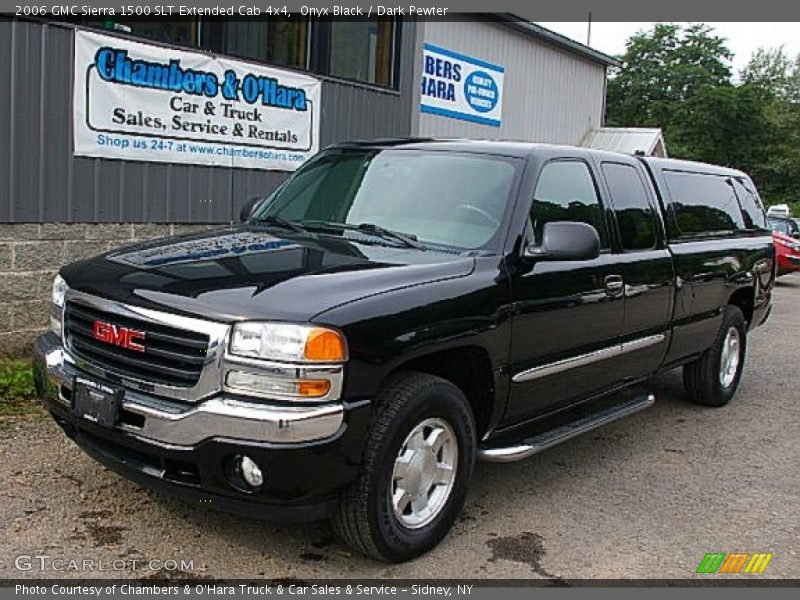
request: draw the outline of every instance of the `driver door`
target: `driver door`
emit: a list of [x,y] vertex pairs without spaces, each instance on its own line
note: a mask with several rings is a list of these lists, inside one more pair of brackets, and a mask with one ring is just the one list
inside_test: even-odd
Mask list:
[[598,258],[585,261],[538,261],[518,272],[512,280],[514,304],[513,335],[511,351],[512,381],[505,421],[510,425],[561,407],[612,386],[616,378],[612,346],[623,333],[623,292],[617,261],[611,251],[610,230],[592,170],[588,163],[578,158],[552,160],[545,164],[539,174],[529,215],[529,242],[540,243],[544,223],[552,221],[578,221],[590,224],[597,230],[601,241],[601,252]]

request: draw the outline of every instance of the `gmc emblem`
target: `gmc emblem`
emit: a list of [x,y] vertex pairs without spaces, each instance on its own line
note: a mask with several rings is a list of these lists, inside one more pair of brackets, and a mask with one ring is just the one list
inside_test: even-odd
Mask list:
[[112,344],[120,347],[139,352],[145,352],[144,346],[135,340],[145,340],[146,333],[142,331],[124,327],[119,327],[112,324],[100,321],[94,321],[93,328],[93,334],[95,339],[108,344]]

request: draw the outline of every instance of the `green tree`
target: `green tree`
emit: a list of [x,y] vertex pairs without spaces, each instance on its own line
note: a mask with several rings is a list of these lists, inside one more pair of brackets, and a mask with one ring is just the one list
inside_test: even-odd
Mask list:
[[767,203],[800,201],[800,58],[792,61],[782,49],[758,50],[737,81],[733,80],[730,65],[732,55],[723,39],[717,36],[705,25],[658,24],[649,31],[638,33],[630,38],[620,59],[623,66],[612,73],[608,84],[607,123],[612,126],[659,127],[663,130],[670,155],[739,168],[752,174]]
[[774,49],[759,48],[752,56],[748,64],[740,73],[740,78],[742,82],[755,85],[774,93],[784,94],[788,88],[789,78],[792,66],[792,62],[782,47]]
[[672,156],[736,167],[751,173],[758,166],[762,149],[768,138],[764,109],[770,97],[761,89],[752,85],[735,86],[726,84],[718,86],[703,85],[688,99],[675,108],[670,128],[668,147]]
[[729,63],[732,56],[723,38],[712,35],[710,27],[700,24],[685,26],[674,24],[656,24],[650,32],[640,32],[631,37],[626,44],[626,51],[620,58],[622,66],[612,74],[608,84],[607,123],[613,126],[641,126],[660,127],[668,134],[676,112],[682,103],[690,99],[705,86],[731,86],[731,73]]
[[782,47],[768,49],[760,48],[753,54],[747,65],[740,73],[740,78],[743,83],[755,85],[774,95],[779,99],[794,103],[800,102],[800,54],[793,59],[789,57]]
[[612,74],[608,84],[607,124],[626,127],[661,127],[671,156],[735,167],[750,173],[767,201],[787,200],[799,188],[795,183],[800,172],[797,154],[800,150],[800,123],[793,98],[800,98],[800,68],[781,50],[759,50],[737,80],[733,80],[730,65],[732,55],[724,41],[704,25],[658,24],[650,30],[632,36],[621,59],[622,67]]
[[794,205],[794,214],[800,215],[800,55],[793,60],[781,48],[773,49],[758,49],[740,75],[743,85],[748,85],[758,89],[765,99],[763,110],[764,123],[758,155],[752,173],[767,203],[788,203]]

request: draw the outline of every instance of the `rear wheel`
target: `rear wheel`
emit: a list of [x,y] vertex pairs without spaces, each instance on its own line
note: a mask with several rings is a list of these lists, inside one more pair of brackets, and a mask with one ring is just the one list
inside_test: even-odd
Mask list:
[[723,317],[723,321],[713,346],[696,360],[684,366],[683,374],[686,393],[689,400],[702,405],[717,407],[726,405],[734,395],[741,379],[746,350],[746,322],[742,312],[737,306],[727,305]]
[[377,398],[377,414],[366,444],[361,472],[357,481],[343,493],[332,520],[337,533],[353,548],[372,557],[389,562],[398,562],[414,558],[434,547],[447,535],[463,505],[475,458],[476,437],[474,420],[468,401],[459,389],[444,379],[421,373],[404,373],[393,379]]

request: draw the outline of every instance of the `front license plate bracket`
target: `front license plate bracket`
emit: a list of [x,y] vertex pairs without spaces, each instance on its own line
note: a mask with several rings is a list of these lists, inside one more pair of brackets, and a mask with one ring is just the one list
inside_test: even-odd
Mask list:
[[73,413],[80,418],[85,419],[106,428],[113,428],[117,422],[124,395],[124,390],[106,383],[77,376],[74,381],[73,392]]

